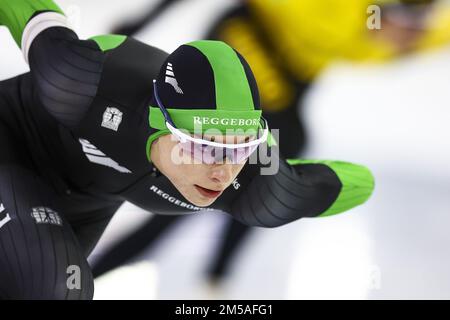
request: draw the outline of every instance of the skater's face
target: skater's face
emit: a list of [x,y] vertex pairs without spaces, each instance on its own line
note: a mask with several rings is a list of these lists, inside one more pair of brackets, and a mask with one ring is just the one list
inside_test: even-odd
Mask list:
[[[226,158],[222,163],[212,164],[201,163],[195,159],[181,148],[178,141],[170,134],[158,138],[152,145],[151,150],[151,160],[159,170],[163,174],[168,178],[181,194],[190,202],[199,207],[205,207],[212,204],[234,180],[245,165],[246,161],[238,164],[232,164]],[[230,140],[222,136],[205,136],[205,138],[221,143],[225,143]],[[236,143],[242,143],[248,141],[249,137],[241,136],[232,137]]]
[[381,39],[388,42],[399,54],[406,53],[416,50],[417,45],[421,39],[428,30],[429,16],[432,13],[433,5],[418,5],[407,9],[400,7],[388,7],[384,8],[382,18],[382,28],[376,32],[372,34]]

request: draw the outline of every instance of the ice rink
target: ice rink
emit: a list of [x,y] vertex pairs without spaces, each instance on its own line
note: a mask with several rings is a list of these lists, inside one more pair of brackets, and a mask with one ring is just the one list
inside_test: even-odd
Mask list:
[[[214,299],[297,299],[301,298],[408,299],[450,299],[450,47],[379,66],[354,66],[343,63],[334,65],[322,75],[307,96],[304,116],[311,138],[305,158],[335,159],[364,164],[373,171],[376,181],[375,193],[366,204],[341,215],[319,219],[304,219],[277,229],[259,229],[252,233],[239,252],[233,264],[233,272],[221,288],[210,288],[203,276],[219,238],[219,231],[224,221],[223,213],[199,214],[188,219],[171,230],[151,253],[143,254],[137,262],[97,279],[95,299]],[[136,37],[141,40],[170,52],[182,43],[199,38],[208,27],[233,1],[190,0],[179,3]],[[56,0],[70,17],[81,39],[108,32],[112,26],[154,2],[149,0],[120,1],[116,0]],[[127,203],[118,212],[109,226],[91,259],[99,258],[103,251],[153,215]],[[6,29],[0,29],[0,80],[25,72],[27,68],[22,56]]]

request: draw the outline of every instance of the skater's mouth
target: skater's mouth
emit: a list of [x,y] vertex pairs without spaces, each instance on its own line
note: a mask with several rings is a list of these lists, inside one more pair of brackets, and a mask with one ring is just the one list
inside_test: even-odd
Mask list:
[[198,185],[194,185],[199,193],[203,196],[210,198],[216,198],[224,191],[222,190],[216,191],[218,190],[213,190],[202,187]]

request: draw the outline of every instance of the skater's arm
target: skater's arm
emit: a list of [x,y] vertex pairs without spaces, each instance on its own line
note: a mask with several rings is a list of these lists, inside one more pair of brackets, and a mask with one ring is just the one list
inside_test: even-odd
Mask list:
[[78,39],[76,33],[67,26],[66,18],[60,8],[51,0],[0,0],[0,24],[7,26],[16,42],[23,52],[25,60],[29,63],[34,84],[37,90],[39,98],[45,107],[59,122],[68,127],[75,127],[86,113],[96,95],[106,54],[97,42],[92,40],[83,41]]
[[304,217],[323,217],[341,213],[365,202],[370,196],[374,187],[374,178],[368,169],[362,166],[345,162],[331,161],[287,160],[279,158],[279,171],[273,175],[262,175],[253,173],[254,177],[234,202],[231,208],[231,215],[246,225],[264,227],[277,227]]

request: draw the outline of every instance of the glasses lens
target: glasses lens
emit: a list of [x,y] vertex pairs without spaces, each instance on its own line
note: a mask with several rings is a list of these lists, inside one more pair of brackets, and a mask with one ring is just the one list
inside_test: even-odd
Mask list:
[[[257,148],[259,144],[238,148],[217,147],[209,145],[206,139],[204,144],[188,140],[183,140],[179,137],[179,144],[184,154],[186,154],[199,161],[206,164],[223,163],[228,159],[232,164],[240,164],[246,161]],[[258,131],[257,135],[252,137],[249,142],[261,138],[261,137],[266,129],[266,122],[261,118],[261,127]],[[200,137],[194,137],[197,139],[203,139]]]
[[202,162],[206,164],[216,164],[225,163],[227,159],[233,164],[239,164],[245,162],[250,156],[257,148],[257,145],[248,147],[230,149],[228,148],[214,147],[200,144],[192,142],[180,142],[179,144],[184,154],[188,155],[192,158]]
[[209,146],[205,144],[201,144],[190,141],[185,142],[179,142],[179,146],[180,146],[184,154],[189,155],[191,159],[195,159],[203,163],[212,164],[216,162],[216,155],[221,153],[217,150],[222,148],[216,148]]
[[228,149],[226,151],[226,157],[234,164],[240,164],[246,161],[255,150],[257,149],[258,145],[253,145],[255,146],[243,147],[244,148]]

